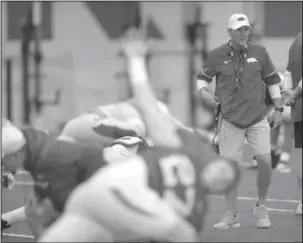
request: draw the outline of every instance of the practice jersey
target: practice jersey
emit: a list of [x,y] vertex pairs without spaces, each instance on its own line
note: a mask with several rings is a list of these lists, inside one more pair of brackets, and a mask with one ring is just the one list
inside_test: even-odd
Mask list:
[[98,112],[102,114],[103,114],[104,118],[115,118],[119,120],[127,120],[135,117],[136,118],[141,118],[141,116],[137,109],[135,108],[133,99],[124,102],[120,102],[118,103],[99,106],[94,110],[97,114]]
[[[136,136],[147,137],[147,130],[142,117],[136,100],[134,99],[130,99],[123,102],[112,104],[100,106],[88,112],[97,115],[100,120],[99,124],[98,124],[92,128],[97,134],[110,138],[117,139],[121,137],[128,136]],[[166,105],[159,101],[157,103],[159,110],[162,114],[169,115],[170,117],[170,113]],[[123,123],[127,124],[131,126],[131,128],[126,128],[120,125],[119,122],[114,121],[119,121]]]
[[202,229],[203,221],[205,214],[207,211],[207,204],[205,198],[205,193],[204,189],[200,183],[200,179],[201,172],[205,164],[218,157],[210,144],[199,135],[185,130],[178,130],[179,137],[182,141],[182,147],[179,149],[174,149],[156,146],[142,154],[149,171],[149,186],[159,194],[163,199],[168,201],[171,205],[199,231]]
[[27,159],[24,165],[25,169],[30,172],[35,182],[35,192],[38,198],[42,200],[43,198],[48,197],[54,205],[55,209],[61,212],[70,193],[75,187],[90,177],[93,173],[106,164],[101,150],[94,147],[86,147],[79,144],[57,139],[41,131],[30,128],[23,130],[23,132],[27,141]]

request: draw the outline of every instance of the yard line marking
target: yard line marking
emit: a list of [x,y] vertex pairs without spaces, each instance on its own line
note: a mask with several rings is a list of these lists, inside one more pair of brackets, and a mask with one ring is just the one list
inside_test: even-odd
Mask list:
[[28,175],[26,174],[30,175],[30,173],[24,170],[18,170],[16,173],[16,175]]
[[290,212],[295,213],[295,210],[283,209],[269,208],[267,209],[270,211],[285,212]]
[[[294,203],[300,203],[300,200],[296,200],[284,199],[270,199],[270,198],[265,201],[270,202],[277,202]],[[259,198],[249,197],[237,197],[238,200],[246,200],[250,201],[252,200],[257,201],[258,199]],[[214,198],[218,198],[222,199],[224,198],[223,196],[213,195],[207,195],[207,197]]]
[[35,186],[35,183],[30,181],[17,181],[16,179],[15,184],[15,185],[22,186]]
[[16,234],[12,233],[4,233],[6,232],[2,233],[2,236],[7,237],[23,238],[31,239],[35,239],[33,236],[29,235]]

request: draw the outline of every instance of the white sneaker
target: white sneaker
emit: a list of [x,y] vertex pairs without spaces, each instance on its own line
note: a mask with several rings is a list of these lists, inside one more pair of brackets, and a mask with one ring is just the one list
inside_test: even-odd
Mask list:
[[302,202],[300,202],[297,207],[296,212],[297,215],[302,215]]
[[236,228],[240,227],[239,219],[238,214],[231,215],[228,211],[224,216],[221,222],[218,223],[214,225],[214,227],[215,229],[224,230],[231,228]]
[[268,214],[268,210],[266,206],[265,205],[261,205],[259,206],[254,208],[254,214],[257,220],[257,227],[260,228],[269,228],[271,224]]
[[284,173],[290,173],[292,171],[288,164],[283,162],[281,162],[277,165],[276,170],[277,172]]

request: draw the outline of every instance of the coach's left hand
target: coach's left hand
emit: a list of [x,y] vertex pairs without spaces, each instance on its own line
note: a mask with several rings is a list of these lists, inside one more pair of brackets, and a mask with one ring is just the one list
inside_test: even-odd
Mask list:
[[295,102],[295,94],[294,90],[286,90],[285,93],[284,104],[287,106],[293,106]]
[[283,119],[282,114],[282,112],[278,111],[273,111],[275,112],[271,115],[273,116],[270,116],[268,120],[270,125],[271,125],[272,129],[275,129],[279,128],[280,124],[281,125]]

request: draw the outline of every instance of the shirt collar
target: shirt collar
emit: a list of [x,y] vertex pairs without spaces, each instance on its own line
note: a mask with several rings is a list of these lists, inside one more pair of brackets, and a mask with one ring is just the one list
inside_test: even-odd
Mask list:
[[[228,47],[233,51],[238,51],[234,49],[232,45],[231,40],[229,40],[227,44]],[[248,43],[247,43],[244,48],[243,50],[247,51],[248,47]]]

